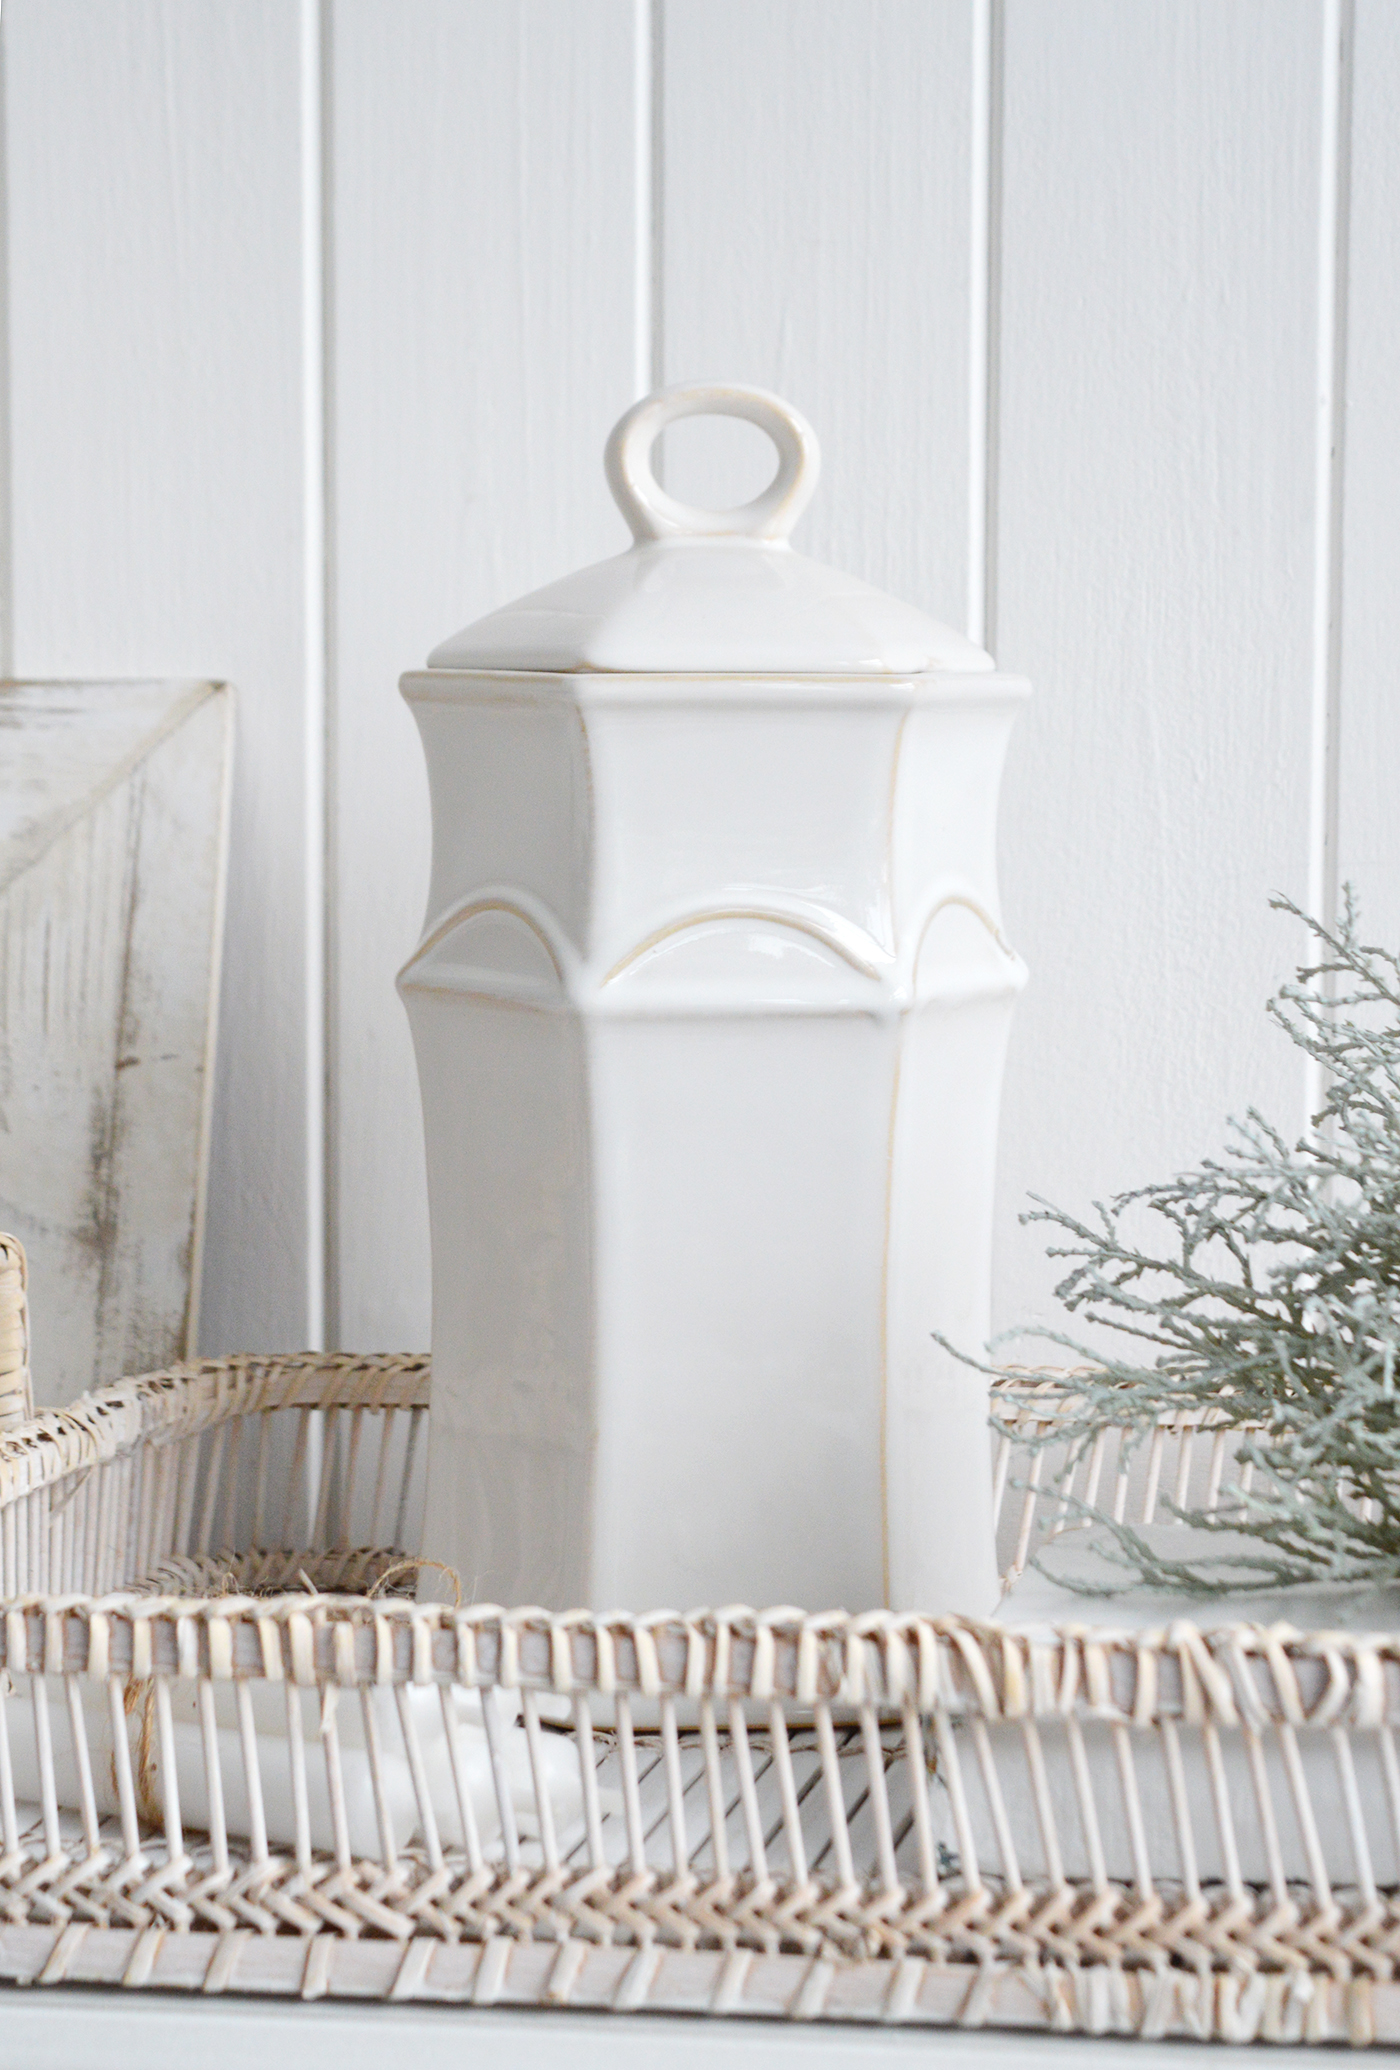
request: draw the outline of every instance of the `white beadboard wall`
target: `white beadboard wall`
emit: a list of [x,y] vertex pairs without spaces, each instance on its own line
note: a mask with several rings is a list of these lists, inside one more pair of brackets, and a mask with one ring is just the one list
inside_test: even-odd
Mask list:
[[[520,0],[3,0],[4,198],[0,594],[7,673],[200,675],[238,686],[238,761],[204,1330],[206,1346],[416,1347],[428,1339],[427,1238],[416,1083],[393,975],[415,939],[427,878],[426,784],[395,678],[447,632],[509,597],[625,543],[599,468],[603,436],[632,396],[661,381],[724,374],[786,392],[818,427],[827,471],[799,544],[972,629],[1038,688],[1007,767],[1002,856],[1007,927],[1031,968],[1007,1077],[996,1278],[998,1324],[1053,1319],[1053,1269],[1017,1215],[1031,1189],[1075,1206],[1214,1148],[1224,1115],[1257,1100],[1289,1130],[1302,1126],[1308,1086],[1261,1006],[1301,945],[1270,891],[1327,906],[1350,875],[1379,936],[1400,940],[1400,389],[1400,10],[1393,0],[524,0]],[[719,502],[752,490],[765,457],[756,433],[690,425],[671,438],[671,484]]]

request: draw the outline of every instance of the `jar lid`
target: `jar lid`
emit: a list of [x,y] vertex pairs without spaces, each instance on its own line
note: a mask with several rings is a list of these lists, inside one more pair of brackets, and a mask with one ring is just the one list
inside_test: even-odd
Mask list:
[[[812,429],[792,407],[765,391],[728,384],[694,384],[663,390],[634,405],[615,426],[605,449],[606,478],[636,540],[628,551],[563,578],[485,617],[433,650],[430,669],[712,675],[906,676],[931,671],[971,672],[992,669],[991,657],[960,633],[866,583],[793,552],[787,538],[816,488],[820,452]],[[709,510],[684,504],[663,491],[650,466],[651,448],[668,423],[694,415],[732,415],[756,424],[771,437],[780,455],[776,476],[762,495],[736,510]]]

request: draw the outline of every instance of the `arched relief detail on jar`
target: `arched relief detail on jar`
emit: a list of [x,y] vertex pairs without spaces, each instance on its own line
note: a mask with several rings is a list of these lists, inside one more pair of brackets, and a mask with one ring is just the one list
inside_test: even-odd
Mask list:
[[[981,902],[963,889],[938,888],[915,925],[909,946],[898,958],[840,917],[797,905],[767,902],[705,908],[670,918],[632,946],[604,973],[579,957],[554,914],[523,890],[490,887],[450,908],[433,926],[399,976],[400,989],[536,995],[579,1007],[644,986],[660,970],[675,1009],[723,1006],[725,976],[733,980],[736,1007],[756,996],[779,1005],[804,967],[791,951],[839,982],[809,985],[811,1003],[902,1014],[930,997],[1013,995],[1025,982],[1024,967]],[[684,979],[690,963],[701,983],[688,1000]]]
[[1028,978],[1025,965],[1008,944],[995,917],[968,890],[936,888],[911,930],[912,951],[907,960],[909,990],[914,999],[996,996],[1015,997]]
[[[692,910],[662,924],[625,953],[601,979],[601,987],[634,985],[662,968],[671,981],[690,964],[704,975],[708,995],[727,974],[739,985],[739,998],[755,989],[775,999],[784,994],[804,965],[818,967],[838,981],[815,988],[824,1004],[851,1003],[869,1010],[871,987],[888,990],[889,960],[875,941],[837,915],[796,903],[755,902]],[[759,975],[766,961],[773,981],[765,985]],[[781,977],[771,967],[780,962],[786,966]]]
[[569,1003],[571,949],[552,913],[520,891],[488,890],[468,898],[449,910],[429,932],[397,978],[400,991],[455,991],[493,996],[537,997],[561,1005]]

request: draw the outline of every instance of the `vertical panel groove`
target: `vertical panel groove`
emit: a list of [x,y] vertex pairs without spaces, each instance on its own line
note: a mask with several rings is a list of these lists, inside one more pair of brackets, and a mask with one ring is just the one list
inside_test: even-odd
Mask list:
[[[1338,903],[1338,848],[1342,554],[1347,291],[1354,0],[1324,0],[1320,141],[1313,629],[1307,910],[1326,926],[1334,925]],[[1326,1091],[1321,1063],[1309,1057],[1305,1077],[1306,1124],[1320,1110]]]
[[979,645],[991,647],[995,639],[996,509],[998,462],[998,399],[1002,152],[1003,0],[972,0],[969,276],[968,634]]
[[323,153],[322,148],[322,0],[300,0],[302,438],[303,442],[304,796],[304,986],[306,1218],[306,1341],[309,1349],[322,1349],[325,1339],[326,1239],[326,854],[327,603]]
[[639,399],[663,384],[663,122],[662,111],[664,28],[662,0],[634,0],[635,130],[634,170],[635,252],[634,315],[634,391]]
[[322,725],[323,787],[320,830],[323,864],[322,957],[322,1211],[322,1341],[327,1348],[342,1348],[341,1235],[339,1212],[339,1069],[336,1004],[340,980],[338,947],[341,904],[336,836],[339,808],[336,749],[339,660],[337,641],[337,490],[335,470],[335,235],[334,0],[319,0],[320,180],[319,200],[321,397],[320,410],[323,557],[321,591],[324,682]]
[[[649,390],[661,388],[666,381],[665,311],[665,0],[651,0],[649,102],[650,124],[650,237],[649,248],[651,307],[651,354],[649,372]],[[658,450],[655,462],[658,481],[662,480],[662,456]]]

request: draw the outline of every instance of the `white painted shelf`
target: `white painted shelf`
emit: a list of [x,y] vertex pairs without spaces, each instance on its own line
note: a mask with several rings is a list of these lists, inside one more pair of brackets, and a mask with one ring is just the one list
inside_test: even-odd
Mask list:
[[[648,2070],[664,2060],[669,2070],[886,2070],[918,2064],[953,2070],[1118,2070],[1137,2059],[1120,2038],[1089,2040],[1077,2037],[874,2029],[803,2029],[786,2023],[654,2017],[327,2005],[269,2006],[252,2001],[202,2001],[98,1991],[56,1995],[0,1989],[6,2070],[190,2070],[246,2070],[253,2063],[304,2070],[384,2070],[385,2064],[412,2064],[416,2070]],[[1259,2062],[1258,2048],[1157,2042],[1141,2045],[1144,2070],[1206,2070]],[[1267,2050],[1268,2070],[1316,2070],[1316,2051],[1287,2047]]]

